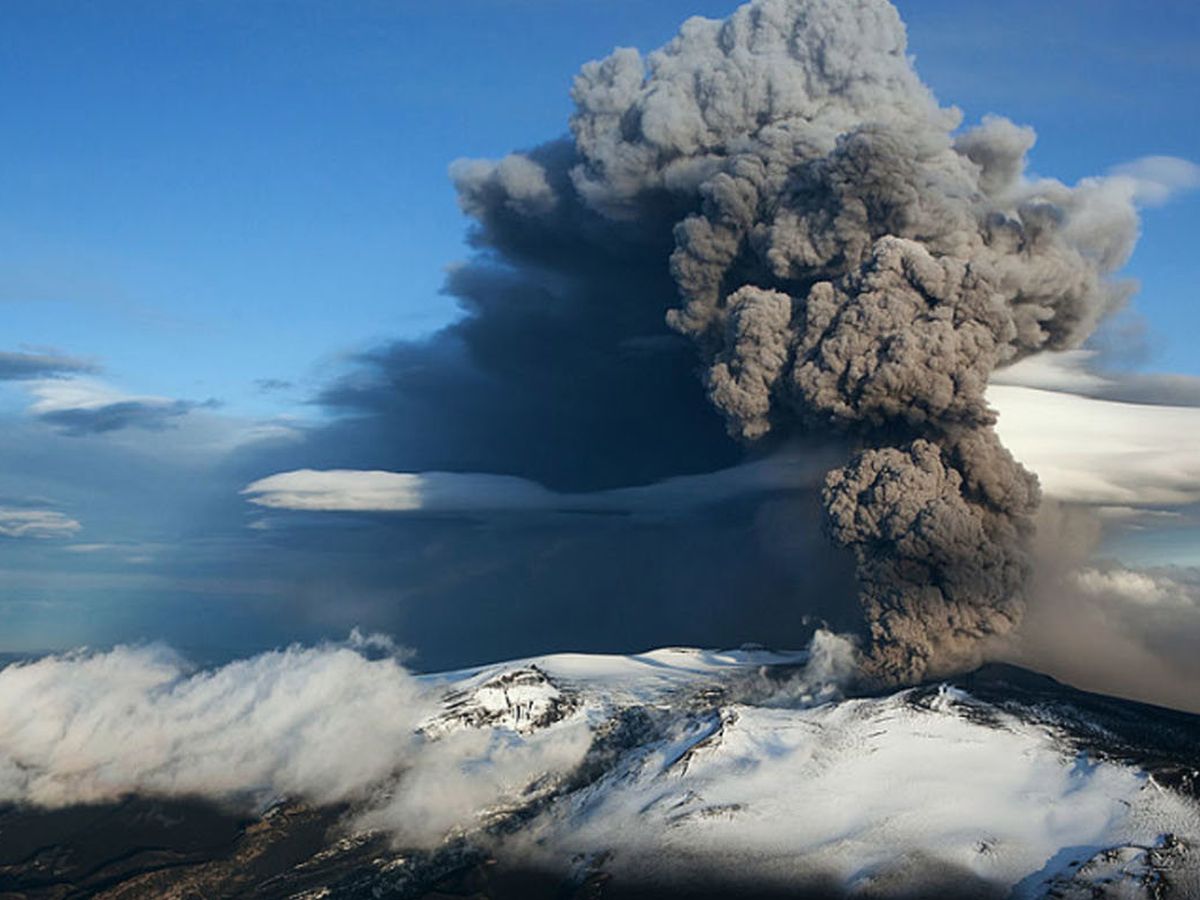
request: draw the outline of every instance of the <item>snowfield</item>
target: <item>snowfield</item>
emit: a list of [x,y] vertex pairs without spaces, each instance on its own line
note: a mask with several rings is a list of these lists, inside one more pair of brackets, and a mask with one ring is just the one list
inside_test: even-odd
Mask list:
[[[1168,878],[1178,896],[1200,896],[1196,857],[1189,851],[1200,839],[1200,811],[1192,797],[1161,785],[1148,770],[1106,754],[1104,721],[1090,722],[1095,746],[1085,747],[1045,708],[1027,716],[947,683],[873,697],[838,699],[828,661],[815,673],[805,652],[665,650],[635,656],[551,656],[430,678],[447,689],[446,712],[425,726],[430,735],[480,727],[501,734],[536,756],[560,741],[569,746],[582,723],[596,740],[625,729],[607,752],[607,768],[585,785],[565,779],[521,826],[502,840],[550,865],[561,859],[581,860],[615,879],[705,880],[713,873],[745,872],[750,881],[775,886],[833,884],[846,892],[873,896],[928,885],[969,885],[1018,898],[1084,895],[1101,888],[1116,896],[1151,896]],[[527,797],[528,784],[513,785],[513,797]],[[471,766],[489,766],[486,755]]]

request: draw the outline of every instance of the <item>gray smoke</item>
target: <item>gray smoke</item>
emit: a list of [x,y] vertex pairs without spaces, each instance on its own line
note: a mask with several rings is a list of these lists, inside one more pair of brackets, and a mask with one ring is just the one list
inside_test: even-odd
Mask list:
[[694,340],[705,363],[703,380],[731,435],[750,443],[770,434],[835,433],[857,448],[849,464],[828,474],[824,495],[829,532],[854,555],[870,634],[868,677],[894,683],[970,662],[982,639],[1010,631],[1020,619],[1038,484],[998,442],[984,392],[991,371],[1041,350],[1075,347],[1127,296],[1127,288],[1106,278],[1127,260],[1138,230],[1129,186],[1093,178],[1074,187],[1022,175],[1035,133],[996,116],[959,134],[959,111],[941,107],[913,70],[900,17],[886,0],[754,0],[722,22],[691,18],[672,42],[645,57],[627,48],[583,67],[575,83],[571,137],[495,162],[463,161],[452,169],[464,209],[478,221],[476,243],[551,292],[558,277],[552,254],[568,251],[576,262],[572,277],[606,280],[611,265],[657,252],[674,279],[680,302],[666,316],[671,327]]

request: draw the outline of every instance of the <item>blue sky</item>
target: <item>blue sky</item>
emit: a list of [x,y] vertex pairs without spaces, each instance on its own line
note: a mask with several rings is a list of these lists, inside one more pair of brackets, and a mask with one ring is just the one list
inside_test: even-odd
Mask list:
[[[497,614],[531,629],[547,609],[528,596],[637,599],[638,578],[660,591],[736,592],[732,577],[698,563],[749,539],[776,510],[717,512],[703,538],[679,534],[654,519],[620,531],[605,522],[399,522],[383,517],[266,515],[237,493],[254,480],[301,467],[411,467],[402,421],[375,430],[303,430],[329,414],[317,395],[360,398],[345,376],[363,351],[431,333],[457,316],[455,301],[441,292],[447,266],[471,253],[446,167],[457,157],[494,157],[562,134],[571,110],[568,85],[581,64],[623,44],[650,50],[670,38],[688,15],[725,16],[734,2],[662,0],[295,0],[111,0],[105,3],[8,0],[0,13],[0,329],[0,351],[65,356],[94,370],[32,391],[29,381],[0,382],[0,510],[41,510],[49,540],[6,539],[0,519],[0,652],[162,637],[205,654],[235,653],[289,639],[315,639],[359,625],[389,630],[433,659],[458,664],[438,637],[448,618],[467,631],[463,653],[489,654]],[[993,111],[1036,128],[1032,170],[1070,182],[1150,154],[1200,160],[1200,26],[1192,2],[967,2],[899,0],[918,70],[943,104],[960,106],[968,124]],[[1126,274],[1142,282],[1134,318],[1116,322],[1113,364],[1198,376],[1200,190],[1143,212],[1143,236]],[[795,561],[768,543],[742,548],[769,570],[762,604],[784,603],[814,550],[798,535]],[[1147,561],[1195,563],[1196,530],[1175,529],[1166,537],[1139,531],[1125,546]],[[684,613],[669,603],[653,623],[655,640],[700,641],[719,622],[733,641],[759,638],[715,608],[692,632],[672,632]],[[91,434],[72,432],[62,387],[75,384],[123,418]],[[595,650],[620,635],[625,607],[584,620]],[[515,643],[513,652],[534,652],[579,626],[578,611],[562,616],[562,630]],[[595,551],[629,563],[594,577],[581,575],[580,561]],[[646,548],[665,540],[661,558]]]
[[[445,171],[457,156],[495,156],[561,131],[570,109],[566,86],[578,65],[618,45],[657,46],[690,14],[723,15],[730,3],[453,0],[433,4],[365,2],[232,3],[200,2],[85,4],[18,0],[5,5],[0,52],[0,103],[8,128],[0,149],[0,309],[10,341],[95,358],[125,390],[201,400],[216,398],[232,409],[260,414],[288,409],[337,367],[340,356],[385,338],[426,333],[455,315],[453,303],[438,294],[445,265],[464,256],[463,225]],[[1073,181],[1145,154],[1200,156],[1200,124],[1188,111],[1200,108],[1200,30],[1188,3],[975,3],[901,2],[919,70],[943,102],[961,106],[969,122],[997,110],[1039,131],[1032,161],[1037,172]],[[1174,371],[1200,372],[1191,339],[1200,325],[1200,256],[1192,251],[1200,194],[1145,214],[1145,235],[1128,272],[1144,285],[1136,305],[1148,325],[1142,364]],[[262,379],[294,382],[292,390],[262,391]]]

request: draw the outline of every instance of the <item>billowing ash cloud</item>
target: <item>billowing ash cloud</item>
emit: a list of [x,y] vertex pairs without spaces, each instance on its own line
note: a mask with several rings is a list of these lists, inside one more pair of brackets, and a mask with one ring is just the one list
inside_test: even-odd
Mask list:
[[[980,639],[1012,630],[1020,617],[1037,482],[998,442],[984,392],[991,371],[1040,351],[1075,347],[1128,293],[1106,277],[1125,262],[1136,238],[1138,181],[1129,177],[1087,180],[1072,188],[1055,181],[1027,181],[1022,174],[1035,133],[996,116],[958,134],[958,111],[940,107],[912,69],[898,12],[883,0],[754,0],[723,22],[692,18],[673,41],[645,58],[627,48],[583,67],[575,82],[571,136],[495,162],[461,161],[452,169],[464,209],[478,221],[478,246],[551,293],[564,277],[603,292],[614,268],[671,273],[669,324],[700,349],[708,396],[736,438],[751,443],[771,434],[835,432],[855,446],[850,462],[828,474],[824,494],[828,528],[837,543],[853,551],[871,638],[870,677],[899,682],[969,661]],[[596,314],[622,315],[625,299],[613,292]],[[566,383],[572,379],[572,359],[559,374]],[[565,252],[570,272],[554,261]]]

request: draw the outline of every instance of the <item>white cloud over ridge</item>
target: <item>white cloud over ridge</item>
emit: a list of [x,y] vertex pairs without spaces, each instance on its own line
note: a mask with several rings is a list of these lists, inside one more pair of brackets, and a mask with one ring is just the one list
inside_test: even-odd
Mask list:
[[165,645],[118,646],[107,652],[78,651],[0,668],[0,802],[50,809],[116,801],[125,797],[203,797],[250,813],[285,799],[320,804],[352,803],[358,827],[387,830],[413,846],[434,846],[451,830],[477,825],[496,805],[524,796],[530,785],[549,775],[566,773],[580,762],[593,739],[587,718],[576,715],[545,734],[521,734],[508,728],[458,728],[430,737],[421,729],[444,713],[445,678],[464,678],[464,673],[425,678],[409,673],[387,638],[353,633],[348,643],[288,648],[234,661],[216,669],[196,671]]
[[[166,646],[119,646],[105,652],[78,651],[0,668],[0,801],[49,808],[114,801],[126,796],[202,797],[250,810],[282,799],[354,804],[361,827],[386,829],[414,845],[433,845],[454,829],[476,825],[501,803],[529,797],[530,786],[574,770],[592,744],[596,717],[572,706],[548,728],[523,729],[507,718],[481,725],[455,719],[452,698],[481,688],[499,675],[540,665],[560,679],[594,682],[601,698],[632,692],[657,703],[697,677],[719,672],[756,674],[758,660],[795,662],[809,655],[665,650],[634,657],[568,654],[420,677],[405,669],[389,639],[353,633],[347,643],[286,648],[197,672]],[[845,676],[846,663],[835,658],[838,639],[819,635],[805,676],[821,683]],[[499,709],[522,701],[499,686]],[[557,686],[546,683],[529,689],[560,695]],[[785,698],[792,705],[812,699],[793,692]]]
[[216,670],[195,672],[163,646],[118,647],[107,653],[80,652],[0,669],[0,802],[17,802],[49,807],[112,800],[134,792],[173,796],[202,795],[210,798],[262,802],[285,794],[327,803],[349,799],[391,774],[412,750],[415,724],[428,711],[420,685],[394,658],[370,659],[353,646],[328,645],[314,648],[291,648],[238,661]]

